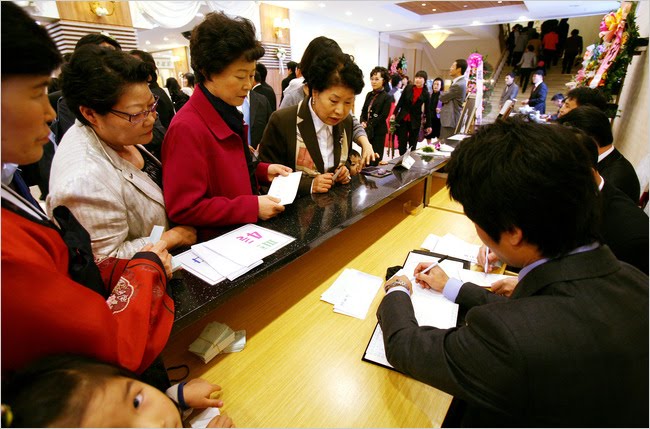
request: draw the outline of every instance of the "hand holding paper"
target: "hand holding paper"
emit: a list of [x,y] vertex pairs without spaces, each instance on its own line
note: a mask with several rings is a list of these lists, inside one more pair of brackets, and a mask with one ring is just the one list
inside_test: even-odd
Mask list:
[[291,204],[295,199],[299,186],[302,173],[300,171],[287,174],[286,176],[278,176],[273,179],[268,194],[270,196],[275,197],[280,199],[279,204],[284,205]]

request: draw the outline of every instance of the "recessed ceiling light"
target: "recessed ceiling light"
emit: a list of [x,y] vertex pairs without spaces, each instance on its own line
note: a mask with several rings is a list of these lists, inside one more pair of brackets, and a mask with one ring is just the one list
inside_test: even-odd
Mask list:
[[352,15],[352,12],[351,11],[347,11],[346,10],[345,15],[350,16]]
[[319,3],[319,7],[323,8],[327,6],[323,3]]
[[482,23],[480,21],[476,20],[474,21],[473,21],[471,25],[475,26],[482,25]]
[[438,10],[434,8],[433,7],[432,12],[436,12]]
[[198,18],[204,18],[205,15],[202,13],[199,12],[194,15]]
[[391,27],[391,24],[389,23],[384,25],[386,25],[386,27]]
[[469,6],[467,5],[463,5],[463,8],[467,8]]
[[372,22],[375,20],[371,17],[370,17],[368,18],[367,19],[368,22]]
[[152,43],[148,40],[146,40],[145,43],[146,45],[150,45]]
[[504,3],[502,2],[504,1],[500,0],[496,2],[499,4]]
[[163,38],[164,41],[168,41],[170,39],[166,36],[164,37]]
[[433,24],[432,29],[439,29],[442,28],[438,25],[434,25]]
[[426,6],[426,3],[422,3],[422,6]]

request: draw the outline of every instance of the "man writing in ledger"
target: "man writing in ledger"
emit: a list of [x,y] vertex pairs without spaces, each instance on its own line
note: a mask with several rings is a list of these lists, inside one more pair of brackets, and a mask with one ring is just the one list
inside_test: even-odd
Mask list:
[[514,118],[483,127],[454,151],[448,165],[448,187],[453,198],[463,204],[464,211],[474,223],[479,237],[506,264],[521,267],[518,286],[510,298],[500,297],[478,286],[451,278],[439,267],[420,275],[429,264],[420,264],[415,271],[418,284],[441,292],[466,312],[464,325],[450,330],[417,325],[409,294],[412,286],[405,276],[389,280],[384,287],[387,291],[377,313],[384,336],[388,361],[397,369],[414,378],[452,394],[460,407],[461,426],[577,427],[646,426],[648,422],[648,276],[629,265],[619,262],[608,248],[598,243],[598,192],[590,166],[589,156],[571,129],[524,122]]

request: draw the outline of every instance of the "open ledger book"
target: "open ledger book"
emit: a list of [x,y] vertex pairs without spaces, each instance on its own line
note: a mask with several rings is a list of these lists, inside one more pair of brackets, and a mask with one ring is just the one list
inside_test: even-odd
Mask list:
[[[457,325],[458,305],[446,299],[441,293],[428,289],[424,289],[414,283],[411,297],[417,321],[420,326],[431,326],[443,329],[455,327]],[[387,360],[384,347],[383,334],[378,322],[363,355],[362,360],[392,369],[394,369]],[[423,251],[415,250],[410,252],[404,264],[403,268],[406,273],[412,274],[418,263],[423,262],[433,262],[446,255]],[[470,268],[471,262],[457,258],[450,257],[439,264],[445,271]]]

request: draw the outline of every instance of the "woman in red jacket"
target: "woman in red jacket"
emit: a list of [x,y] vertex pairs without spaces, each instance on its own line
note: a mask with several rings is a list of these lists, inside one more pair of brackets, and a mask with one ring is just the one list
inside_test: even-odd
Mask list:
[[198,82],[191,98],[173,119],[165,137],[162,152],[164,200],[168,215],[172,222],[196,227],[199,242],[213,237],[230,225],[250,223],[271,218],[282,212],[284,208],[277,198],[259,194],[259,184],[269,184],[275,176],[288,174],[292,169],[277,164],[257,163],[253,158],[247,142],[247,125],[237,107],[242,105],[251,89],[256,67],[256,61],[264,55],[264,49],[256,39],[253,23],[242,17],[232,19],[222,13],[210,13],[192,32],[190,47],[192,65]]
[[44,28],[36,24],[22,9],[11,2],[1,2],[2,53],[12,60],[2,62],[2,198],[2,372],[7,374],[42,356],[60,353],[74,353],[93,357],[140,373],[150,366],[166,344],[174,318],[174,302],[167,292],[167,276],[171,274],[170,257],[162,240],[154,246],[147,245],[130,260],[108,258],[94,263],[88,234],[64,206],[54,211],[55,223],[36,205],[29,201],[28,191],[15,168],[15,164],[32,164],[40,159],[49,134],[48,122],[54,119],[55,114],[48,100],[47,89],[50,74],[61,62],[59,52]]

